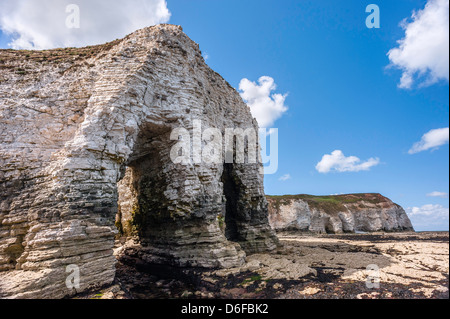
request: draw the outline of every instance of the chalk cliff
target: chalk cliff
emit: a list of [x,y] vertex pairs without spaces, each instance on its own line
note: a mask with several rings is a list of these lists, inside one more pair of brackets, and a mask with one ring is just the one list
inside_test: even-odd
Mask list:
[[298,195],[272,196],[267,196],[269,204],[269,221],[272,227],[278,231],[298,231],[318,233],[332,233],[373,232],[382,231],[386,232],[407,231],[414,231],[413,227],[404,209],[387,198],[379,194],[350,194],[348,195],[324,196]]
[[[202,120],[203,127],[257,129],[257,124],[239,94],[219,75],[206,65],[198,46],[183,33],[181,27],[170,25],[160,25],[140,30],[120,40],[98,46],[37,51],[0,50],[0,298],[59,298],[113,282],[116,258],[113,254],[115,239],[119,234],[133,238],[118,254],[138,256],[145,262],[175,265],[222,268],[241,265],[246,254],[276,249],[277,239],[268,222],[268,207],[263,188],[263,176],[259,174],[260,164],[176,164],[170,158],[171,147],[178,142],[169,138],[173,129],[181,127],[192,133],[194,120]],[[66,284],[73,268],[78,266],[80,278],[79,286]],[[224,215],[226,231],[221,230],[221,220],[217,215]]]

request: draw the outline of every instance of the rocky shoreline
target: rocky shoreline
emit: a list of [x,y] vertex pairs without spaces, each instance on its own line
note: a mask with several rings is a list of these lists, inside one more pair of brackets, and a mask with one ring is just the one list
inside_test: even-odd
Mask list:
[[[251,255],[246,258],[246,264],[242,267],[218,270],[158,267],[141,264],[130,257],[119,260],[117,267],[117,276],[112,286],[75,297],[83,299],[444,299],[449,298],[449,232],[426,232],[424,233],[385,233],[326,235],[306,235],[278,234],[282,245],[276,252]],[[366,267],[371,264],[379,265],[380,287],[369,289],[366,284],[368,274]]]
[[[0,127],[0,298],[27,299],[91,298],[95,299],[230,298],[440,298],[448,296],[448,233],[414,234],[412,225],[404,209],[380,194],[355,194],[322,196],[302,195],[265,196],[263,166],[256,153],[260,146],[256,134],[259,130],[257,121],[239,93],[222,77],[207,65],[198,45],[185,34],[180,26],[163,24],[138,30],[119,40],[97,46],[36,51],[0,50],[0,114],[3,123]],[[220,140],[205,138],[209,127],[224,137],[225,157],[249,150],[242,160],[212,159],[208,148]],[[370,290],[365,287],[366,267],[378,266],[382,289]],[[363,231],[371,235],[347,234]],[[275,233],[291,229],[293,233]]]

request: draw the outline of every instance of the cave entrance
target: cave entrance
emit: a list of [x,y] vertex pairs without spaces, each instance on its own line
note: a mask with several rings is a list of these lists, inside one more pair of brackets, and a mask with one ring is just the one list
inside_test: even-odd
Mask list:
[[138,236],[141,243],[148,243],[158,237],[154,232],[162,228],[164,223],[162,216],[165,216],[164,195],[165,186],[168,182],[167,170],[166,168],[167,162],[161,154],[166,151],[169,138],[168,128],[155,127],[149,126],[140,131],[136,144],[135,149],[128,162],[121,167],[119,180],[117,184],[118,200],[118,211],[116,217],[116,225],[122,238],[134,236]]
[[224,233],[227,240],[236,242],[240,240],[239,230],[237,216],[238,218],[238,205],[239,199],[240,189],[238,185],[236,177],[233,173],[233,164],[225,163],[221,180],[223,184],[224,191],[224,195],[226,199],[225,212],[224,217],[224,224],[225,228]]
[[[135,144],[133,153],[120,170],[120,178],[117,184],[118,212],[116,218],[122,244],[129,238],[118,257],[124,261],[141,260],[140,264],[151,265],[167,265],[179,267],[203,267],[207,268],[230,267],[241,265],[243,251],[230,241],[241,243],[245,241],[246,220],[241,216],[244,212],[242,194],[246,189],[243,185],[241,171],[237,172],[234,164],[201,165],[197,167],[189,164],[177,163],[170,158],[174,147],[179,141],[170,139],[172,130],[147,128],[141,128],[142,135]],[[223,214],[223,234],[220,230],[221,220],[216,218],[219,213]],[[222,174],[222,184],[216,174]]]

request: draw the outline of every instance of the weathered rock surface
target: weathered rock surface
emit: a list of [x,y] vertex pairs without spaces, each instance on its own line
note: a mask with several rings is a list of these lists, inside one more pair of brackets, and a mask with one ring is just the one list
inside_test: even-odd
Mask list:
[[372,232],[383,231],[387,232],[404,231],[414,231],[413,227],[404,209],[387,198],[379,194],[350,194],[348,195],[324,196],[298,195],[274,196],[267,196],[269,204],[269,222],[274,229],[278,231],[297,231],[319,233],[335,233]]
[[[206,65],[197,44],[188,38],[178,26],[161,25],[140,30],[122,39],[100,46],[42,51],[0,50],[0,298],[59,298],[97,286],[111,284],[115,274],[114,239],[118,232],[134,238],[119,253],[129,253],[146,261],[182,266],[217,267],[236,267],[244,262],[245,254],[274,249],[278,240],[268,224],[268,207],[263,188],[263,176],[259,174],[260,164],[216,164],[175,164],[170,159],[171,146],[177,143],[169,139],[173,128],[183,127],[192,132],[194,120],[201,120],[204,127],[257,129],[257,123],[237,92],[221,77]],[[67,265],[76,265],[80,271],[80,287],[71,290],[66,287]],[[221,232],[217,215],[222,213],[231,231]]]

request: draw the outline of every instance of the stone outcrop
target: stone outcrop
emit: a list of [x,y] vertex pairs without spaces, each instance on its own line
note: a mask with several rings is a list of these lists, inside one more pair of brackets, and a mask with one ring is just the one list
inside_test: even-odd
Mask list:
[[274,196],[267,196],[269,204],[269,221],[272,227],[278,231],[293,231],[319,233],[343,233],[366,232],[376,232],[380,231],[387,232],[414,231],[413,227],[404,209],[387,198],[379,194],[350,194],[348,195],[324,196],[298,195]]
[[[177,142],[169,139],[173,129],[183,127],[192,133],[194,120],[201,120],[204,127],[257,129],[257,124],[241,97],[225,80],[206,65],[198,46],[183,33],[180,26],[160,25],[136,31],[123,39],[99,46],[38,51],[0,50],[0,298],[59,298],[112,282],[115,274],[114,242],[118,235],[132,237],[119,253],[137,256],[146,262],[185,266],[210,267],[235,267],[242,264],[246,254],[275,249],[278,240],[268,223],[268,207],[263,188],[263,176],[259,174],[260,164],[177,164],[170,160],[170,148]],[[72,266],[78,267],[80,275],[79,287],[65,284]],[[221,231],[221,222],[225,222],[225,231]]]

